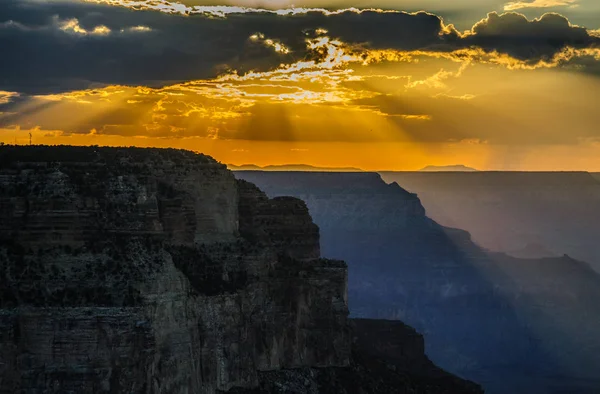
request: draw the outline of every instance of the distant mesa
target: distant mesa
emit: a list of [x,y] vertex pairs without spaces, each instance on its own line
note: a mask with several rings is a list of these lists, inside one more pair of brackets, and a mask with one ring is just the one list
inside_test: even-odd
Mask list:
[[352,167],[321,167],[304,164],[290,164],[276,165],[260,166],[253,164],[244,164],[239,166],[231,164],[227,164],[228,169],[232,171],[295,171],[318,172],[363,172],[363,169]]
[[429,165],[419,170],[419,171],[424,172],[475,172],[480,171],[474,168],[463,165],[453,165],[441,166]]

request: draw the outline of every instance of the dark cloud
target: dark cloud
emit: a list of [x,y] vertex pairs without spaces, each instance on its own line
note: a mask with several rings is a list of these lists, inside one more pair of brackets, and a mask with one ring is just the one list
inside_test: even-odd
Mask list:
[[[550,13],[539,20],[529,21],[519,14],[490,15],[473,28],[472,34],[463,37],[455,30],[444,26],[440,17],[425,12],[415,13],[344,12],[333,16],[317,12],[284,16],[271,13],[249,13],[231,14],[224,18],[174,15],[153,11],[134,11],[126,8],[74,2],[43,2],[27,0],[1,0],[0,5],[0,50],[3,60],[0,64],[0,90],[39,93],[66,91],[104,84],[116,84],[160,86],[177,81],[210,78],[232,67],[242,72],[250,70],[265,70],[314,55],[306,52],[305,38],[318,28],[328,29],[329,35],[345,42],[378,49],[447,51],[474,46],[489,51],[496,50],[530,63],[549,58],[565,47],[586,48],[597,46],[599,39],[589,35],[585,29],[569,25],[565,17]],[[292,50],[289,54],[276,53],[272,48],[249,41],[249,36],[258,32],[280,41]],[[84,31],[91,32],[103,25],[111,34],[79,34],[71,30],[61,30],[65,23],[74,19]],[[138,26],[147,26],[149,31],[131,30]]]
[[[171,82],[212,77],[224,68],[243,64],[247,69],[272,67],[284,60],[267,48],[251,45],[248,41],[248,36],[256,32],[256,28],[238,28],[232,20],[199,17],[188,17],[143,11],[137,12],[120,8],[85,4],[43,3],[15,0],[3,0],[0,4],[0,15],[4,20],[0,20],[0,51],[4,60],[0,63],[0,89],[34,93],[65,91],[87,87],[92,83],[107,84],[143,84],[152,86],[161,85]],[[60,30],[60,23],[76,19],[83,30],[92,31],[99,26],[105,26],[112,32],[106,35],[84,34]],[[131,31],[127,29],[138,26],[147,26],[151,31]]]
[[544,14],[541,18],[530,21],[521,14],[512,12],[499,15],[495,13],[490,13],[487,18],[474,25],[471,35],[467,36],[463,41],[488,50],[496,50],[510,55],[518,59],[533,62],[550,58],[565,47],[581,48],[596,47],[600,42],[597,37],[591,36],[585,28],[571,25],[567,19],[559,14],[551,13]]
[[[442,22],[438,17],[427,13],[409,14],[404,13],[350,12],[329,16],[319,12],[284,16],[266,13],[231,14],[224,18],[211,18],[200,15],[187,16],[166,14],[153,11],[135,11],[119,7],[74,3],[46,3],[17,0],[3,0],[0,5],[0,51],[7,60],[0,65],[0,89],[36,93],[66,91],[86,87],[89,83],[163,85],[170,82],[213,77],[228,68],[234,68],[242,72],[254,69],[265,70],[286,62],[292,62],[307,56],[305,39],[317,28],[325,28],[334,36],[347,42],[364,44],[374,48],[392,48],[410,50],[428,47],[455,38],[449,35],[441,37]],[[258,32],[263,33],[266,37],[278,39],[293,50],[289,55],[276,54],[272,49],[248,41],[249,36]],[[83,35],[61,30],[60,23],[76,19],[83,30],[91,31],[99,26],[106,26],[112,33],[107,35]],[[145,32],[129,32],[125,29],[136,26],[146,26],[153,30]]]

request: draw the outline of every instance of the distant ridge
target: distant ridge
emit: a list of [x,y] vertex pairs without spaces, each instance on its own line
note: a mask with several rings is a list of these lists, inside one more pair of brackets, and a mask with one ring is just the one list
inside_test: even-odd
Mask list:
[[[586,263],[571,257],[577,248],[597,241],[596,212],[582,209],[595,206],[594,191],[600,187],[588,174],[474,173],[455,172],[437,173],[407,172],[383,173],[381,178],[373,173],[334,173],[238,171],[235,176],[256,184],[270,197],[285,196],[301,197],[306,201],[311,217],[319,227],[321,253],[327,256],[345,260],[348,265],[348,303],[351,316],[405,321],[425,333],[426,353],[443,368],[480,383],[488,394],[573,393],[600,393],[597,367],[600,363],[600,321],[596,318],[600,313],[600,276]],[[425,209],[436,212],[436,204],[422,205],[420,191],[449,210],[443,212],[457,223],[485,210],[478,218],[493,230],[505,228],[517,241],[500,245],[527,258],[517,258],[483,249],[472,240],[468,232],[442,225],[430,218]],[[526,224],[536,219],[556,238],[545,237]],[[586,197],[570,206],[564,203],[575,192]],[[492,231],[490,239],[503,241],[500,231]],[[458,197],[449,199],[447,189],[457,190]],[[375,349],[372,338],[383,339],[376,333],[366,340]],[[397,353],[384,343],[382,347],[392,356]],[[568,226],[570,214],[580,227]],[[413,187],[426,182],[434,189]],[[531,203],[517,204],[526,197]],[[575,250],[560,246],[574,244]],[[560,209],[549,198],[558,200]]]
[[260,166],[252,164],[244,164],[239,166],[231,164],[227,164],[228,169],[235,171],[294,171],[317,172],[363,172],[363,169],[352,167],[320,167],[304,164],[292,164]]
[[544,245],[540,243],[532,242],[534,243],[527,243],[523,248],[516,250],[505,252],[510,256],[518,258],[527,259],[535,259],[544,258],[561,257],[555,253],[551,251]]
[[475,172],[480,171],[474,168],[463,165],[455,165],[439,166],[429,165],[419,170],[419,171],[424,172]]

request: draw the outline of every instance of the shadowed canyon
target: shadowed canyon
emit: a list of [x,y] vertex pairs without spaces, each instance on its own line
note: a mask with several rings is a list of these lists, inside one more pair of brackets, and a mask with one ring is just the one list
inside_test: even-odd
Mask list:
[[597,243],[600,229],[600,176],[584,172],[453,172],[449,173],[381,172],[382,177],[387,183],[396,182],[409,191],[417,194],[427,211],[428,216],[443,225],[463,229],[470,232],[475,242],[488,249],[506,253],[516,257],[553,257],[567,255],[587,262],[600,272],[600,248]]
[[[295,196],[305,201],[314,220],[321,227],[321,250],[324,255],[345,260],[349,267],[349,307],[351,316],[402,320],[424,334],[429,356],[443,367],[459,375],[480,382],[489,393],[591,393],[599,390],[600,342],[600,307],[597,302],[600,296],[600,277],[587,263],[568,256],[524,259],[490,251],[476,244],[466,231],[443,226],[428,217],[418,196],[405,190],[396,183],[387,184],[375,173],[245,172],[237,172],[236,176],[255,183],[271,197],[283,195]],[[537,196],[544,199],[544,189]]]

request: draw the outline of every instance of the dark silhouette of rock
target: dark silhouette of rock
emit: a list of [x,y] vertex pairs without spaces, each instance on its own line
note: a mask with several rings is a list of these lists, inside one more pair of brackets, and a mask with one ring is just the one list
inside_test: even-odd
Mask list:
[[239,172],[235,176],[255,183],[271,197],[289,195],[305,200],[311,215],[321,229],[321,251],[324,256],[346,260],[349,267],[349,306],[352,317],[402,320],[424,334],[428,354],[436,364],[458,375],[479,382],[490,393],[539,393],[562,389],[572,392],[587,389],[599,390],[600,358],[600,315],[600,277],[588,265],[567,256],[543,259],[518,259],[502,254],[489,252],[476,245],[465,231],[442,226],[427,217],[419,199],[396,184],[386,184],[377,173],[359,173]]
[[[347,268],[345,262],[320,258],[319,233],[304,202],[293,197],[269,198],[251,183],[236,180],[230,171],[209,157],[182,150],[90,147],[0,146],[0,393],[206,393],[262,390],[274,375],[283,384],[294,385],[301,378],[306,387],[320,387],[321,392],[348,392],[347,376],[373,394],[380,387],[395,387],[402,392],[481,392],[476,386],[449,375],[422,361],[408,379],[386,367],[373,354],[364,359],[352,344],[352,329],[347,320]],[[399,326],[400,332],[389,334],[389,342],[402,351],[397,357],[423,360],[422,347],[410,343],[416,334]]]
[[261,245],[276,246],[289,255],[300,260],[308,260],[320,257],[319,234],[319,228],[312,220],[305,203],[301,200],[291,197],[278,197],[271,199],[253,184],[239,179],[238,186],[240,197],[240,207],[239,230],[243,237]]
[[[258,372],[285,368],[347,366],[350,354],[346,299],[346,264],[319,259],[318,232],[302,202],[292,198],[269,201],[258,189],[241,188],[230,171],[209,157],[178,150],[121,148],[13,147],[0,147],[0,354],[0,392],[94,392],[207,393],[258,384]],[[248,239],[247,223],[256,224],[267,237],[260,242]]]
[[262,393],[283,393],[312,394],[324,393],[341,394],[368,393],[390,393],[405,394],[412,393],[435,394],[470,394],[483,393],[478,385],[461,379],[442,370],[434,365],[425,355],[423,337],[412,328],[398,321],[359,319],[351,319],[353,337],[351,361],[347,367],[322,369],[310,368],[291,370],[263,372],[259,374],[260,386],[255,389],[242,389],[232,391],[237,394]]

